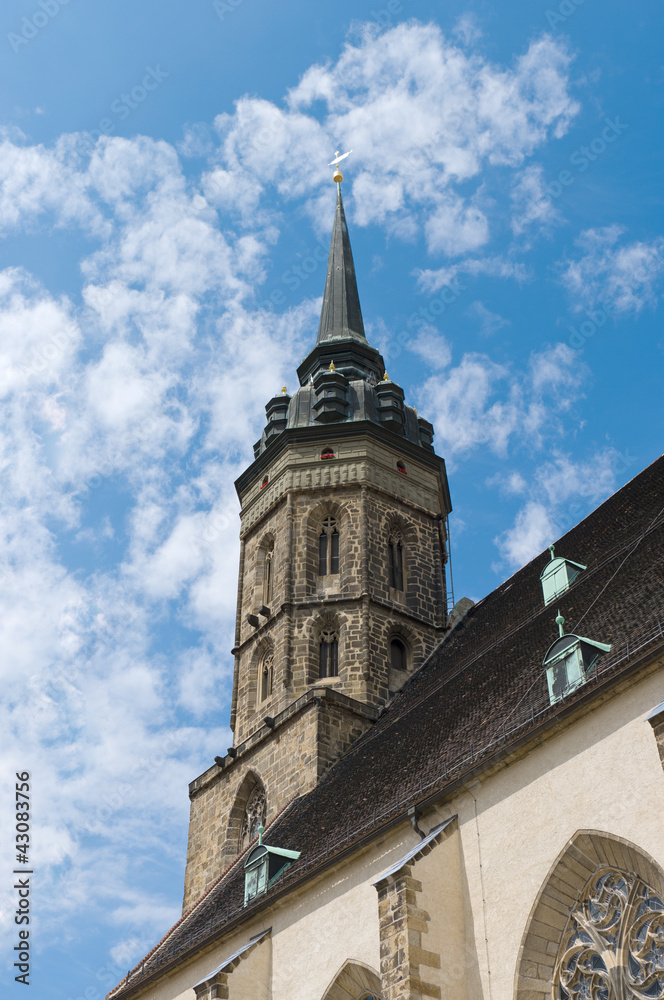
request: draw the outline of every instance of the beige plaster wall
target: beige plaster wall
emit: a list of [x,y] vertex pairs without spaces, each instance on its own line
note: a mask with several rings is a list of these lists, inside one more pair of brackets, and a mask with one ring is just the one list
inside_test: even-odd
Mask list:
[[275,913],[273,927],[273,971],[272,992],[273,998],[287,997],[291,1000],[320,1000],[345,962],[350,959],[367,965],[377,972],[380,967],[377,897],[376,890],[370,882],[416,843],[416,836],[410,828],[398,831],[385,843],[368,855],[358,858],[339,871],[331,874],[298,899],[285,904],[279,913]]
[[471,930],[476,943],[476,971],[472,954],[468,959],[468,974],[479,974],[482,992],[472,994],[498,1000],[513,999],[515,970],[521,942],[533,903],[555,860],[578,829],[595,829],[626,839],[648,853],[664,868],[664,776],[653,731],[646,719],[648,712],[663,699],[664,685],[661,672],[650,677],[594,711],[505,770],[476,785],[448,805],[458,813],[462,847],[462,887],[471,911]]

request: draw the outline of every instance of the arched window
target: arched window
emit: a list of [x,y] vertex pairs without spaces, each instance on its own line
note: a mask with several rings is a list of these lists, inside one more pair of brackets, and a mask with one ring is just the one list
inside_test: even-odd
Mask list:
[[658,1000],[664,996],[664,903],[654,890],[634,874],[607,867],[591,877],[571,913],[563,934],[554,969],[554,1000],[583,1000],[596,997],[602,1000],[622,1000],[626,998],[650,998]]
[[244,849],[258,834],[258,826],[265,825],[266,815],[266,795],[262,784],[256,784],[250,793],[246,803],[242,825],[240,843],[240,851]]
[[265,475],[260,488],[262,489],[268,485],[269,479],[268,475]]
[[401,460],[397,461],[396,466],[397,470],[401,472],[402,473],[407,475],[407,470],[404,463]]
[[335,454],[333,448],[327,447],[322,450],[321,455],[321,459],[335,459]]
[[390,666],[393,671],[404,671],[408,670],[408,657],[406,645],[400,638],[392,638],[390,645]]
[[[629,841],[595,830],[578,831],[569,841],[547,876],[532,910],[524,932],[517,967],[515,1000],[663,1000],[664,989],[664,873],[652,858]],[[538,980],[533,980],[533,961],[537,964]]]
[[323,521],[319,538],[319,576],[325,576],[329,574],[335,574],[339,573],[339,534],[337,528],[336,520],[332,517],[328,517]]
[[393,589],[399,591],[404,591],[404,546],[401,534],[397,531],[393,531],[389,537],[388,548],[388,562],[389,586]]
[[270,607],[272,596],[273,570],[274,543],[270,543],[264,553],[263,576],[263,605]]
[[321,632],[319,647],[319,677],[322,678],[338,676],[338,637],[336,629],[326,629]]
[[261,662],[259,682],[259,699],[261,703],[266,700],[272,692],[273,680],[273,674],[274,658],[273,653],[270,649],[264,656]]

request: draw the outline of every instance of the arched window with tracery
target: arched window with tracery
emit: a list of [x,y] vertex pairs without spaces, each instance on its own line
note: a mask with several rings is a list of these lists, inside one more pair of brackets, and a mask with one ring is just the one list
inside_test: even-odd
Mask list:
[[258,834],[259,827],[265,825],[266,817],[266,797],[265,790],[262,784],[256,783],[249,795],[245,807],[241,831],[240,844],[240,851],[244,849]]
[[[532,910],[524,932],[517,968],[515,1000],[664,1000],[664,872],[650,856],[628,841],[594,830],[579,831],[572,837],[547,876]],[[532,962],[537,962],[538,976],[535,982],[532,976]],[[561,907],[566,915],[562,933],[560,919]]]
[[339,534],[335,517],[328,516],[322,523],[319,537],[318,576],[325,576],[339,573]]
[[390,533],[388,543],[388,564],[389,586],[396,591],[404,591],[404,543],[402,533],[397,529],[393,529]]
[[274,655],[271,649],[264,654],[260,664],[259,679],[258,691],[259,689],[259,700],[262,704],[272,693],[273,683]]
[[335,677],[338,676],[338,633],[335,627],[327,627],[322,630],[320,634],[319,651],[319,678]]
[[558,1000],[657,1000],[664,997],[664,903],[654,890],[634,874],[611,868],[607,868],[598,872],[589,880],[571,913],[563,934],[554,970],[554,997]]

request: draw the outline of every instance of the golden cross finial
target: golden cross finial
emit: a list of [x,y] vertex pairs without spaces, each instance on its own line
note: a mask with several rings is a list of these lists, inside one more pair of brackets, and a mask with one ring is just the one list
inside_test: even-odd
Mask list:
[[336,167],[333,176],[333,180],[337,183],[341,183],[343,180],[343,175],[339,167],[339,163],[347,157],[352,151],[352,150],[340,155],[338,149],[335,153],[335,158],[327,165],[332,165]]
[[329,370],[330,372],[334,372],[336,369],[333,361],[331,361],[329,366]]
[[287,388],[285,384],[282,388],[282,394],[287,394]]

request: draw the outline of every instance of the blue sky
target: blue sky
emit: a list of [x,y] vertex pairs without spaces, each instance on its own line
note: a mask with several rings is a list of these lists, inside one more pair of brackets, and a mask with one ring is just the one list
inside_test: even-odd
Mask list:
[[661,3],[515,2],[268,3],[264,0],[165,2],[20,0],[0,12],[0,476],[1,806],[0,981],[7,996],[22,995],[13,979],[12,792],[15,771],[31,770],[34,820],[33,985],[42,1000],[98,1000],[180,915],[188,816],[187,783],[227,747],[238,523],[233,481],[250,460],[270,395],[287,383],[315,337],[334,194],[328,163],[336,148],[349,148],[344,194],[367,333],[411,403],[435,424],[437,450],[449,462],[455,595],[481,598],[660,454],[664,267]]

